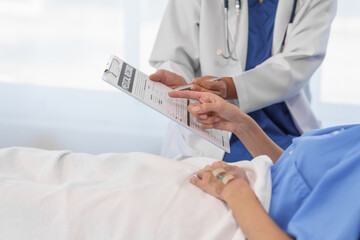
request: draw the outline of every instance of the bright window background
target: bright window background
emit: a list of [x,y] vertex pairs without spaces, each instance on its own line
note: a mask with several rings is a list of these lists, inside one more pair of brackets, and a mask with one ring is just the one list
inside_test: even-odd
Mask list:
[[0,81],[4,82],[34,84],[45,86],[68,87],[86,89],[112,89],[99,80],[107,60],[110,54],[115,54],[149,74],[154,70],[149,66],[148,61],[160,20],[166,4],[166,0],[133,0],[129,1],[121,0],[25,0],[0,0],[0,50],[1,54],[0,61],[1,70],[0,75]]
[[328,126],[344,124],[360,123],[360,84],[359,69],[357,57],[360,53],[360,11],[360,2],[351,0],[340,0],[338,3],[338,10],[337,15],[333,23],[328,49],[327,55],[321,69],[315,76],[312,88],[313,90],[313,102],[314,110],[322,121],[324,126]]
[[110,54],[115,54],[149,75],[153,70],[148,61],[167,0],[4,0],[0,0],[0,147],[19,146],[38,147],[50,149],[65,149],[92,153],[141,151],[159,154],[168,119],[115,89],[100,79]]

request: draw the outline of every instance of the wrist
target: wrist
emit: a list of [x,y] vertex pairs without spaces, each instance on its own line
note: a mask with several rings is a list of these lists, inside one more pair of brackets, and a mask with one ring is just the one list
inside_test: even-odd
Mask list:
[[221,79],[225,82],[226,86],[226,94],[225,99],[231,100],[232,99],[237,99],[237,94],[235,85],[233,80],[232,77],[225,77]]
[[239,180],[234,180],[230,182],[229,182],[222,194],[222,197],[227,204],[231,207],[239,203],[239,202],[243,202],[247,200],[247,199],[251,199],[253,195],[256,195],[254,193],[247,182]]
[[243,136],[245,136],[249,134],[249,129],[251,129],[251,127],[254,121],[250,116],[242,112],[240,112],[237,116],[234,122],[235,127],[233,133],[241,140]]

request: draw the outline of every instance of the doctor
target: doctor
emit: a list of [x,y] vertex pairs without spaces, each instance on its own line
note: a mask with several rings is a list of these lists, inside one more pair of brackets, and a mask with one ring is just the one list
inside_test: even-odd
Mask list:
[[[191,90],[212,92],[228,100],[250,115],[261,127],[273,141],[283,148],[287,148],[291,143],[293,137],[298,136],[306,131],[320,126],[310,107],[309,79],[324,59],[330,30],[330,26],[336,11],[336,0],[178,0],[170,0],[167,7],[150,60],[151,64],[160,70],[150,76],[150,80],[162,82],[173,88],[183,85],[192,80],[195,84]],[[174,123],[170,123],[162,153],[163,156],[174,158],[180,155],[205,156],[229,162],[253,158],[235,135],[231,136],[231,153],[229,154],[216,147],[187,130]],[[205,82],[212,76],[222,77],[222,80],[215,82]]]

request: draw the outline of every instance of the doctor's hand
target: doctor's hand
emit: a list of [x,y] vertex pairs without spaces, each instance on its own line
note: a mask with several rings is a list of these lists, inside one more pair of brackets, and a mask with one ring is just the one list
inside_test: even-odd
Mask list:
[[206,76],[198,78],[194,78],[192,82],[190,83],[194,84],[191,88],[192,91],[206,92],[210,92],[219,96],[225,99],[237,99],[237,94],[235,86],[232,78],[230,77],[225,77],[221,78],[221,80],[209,82],[206,80],[213,78],[215,78],[211,76]]
[[160,69],[155,72],[155,73],[150,75],[149,78],[151,80],[156,82],[160,82],[167,86],[173,88],[173,89],[187,84],[187,83],[183,77],[179,75],[169,71],[161,69]]
[[184,91],[172,91],[167,94],[171,97],[176,98],[194,99],[199,101],[188,106],[188,110],[192,115],[196,117],[196,121],[200,123],[203,129],[217,129],[229,131],[238,134],[240,130],[244,127],[249,120],[250,117],[239,109],[238,107],[228,102],[222,98],[212,93],[206,92]]

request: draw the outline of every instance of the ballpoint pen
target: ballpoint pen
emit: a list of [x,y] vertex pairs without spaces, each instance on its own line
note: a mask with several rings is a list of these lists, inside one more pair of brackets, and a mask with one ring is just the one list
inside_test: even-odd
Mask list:
[[[171,91],[176,91],[189,90],[192,88],[190,87],[194,84],[188,84],[174,89]],[[210,82],[217,81],[222,79],[222,77],[214,77],[216,78],[211,78],[206,80],[206,82]]]

